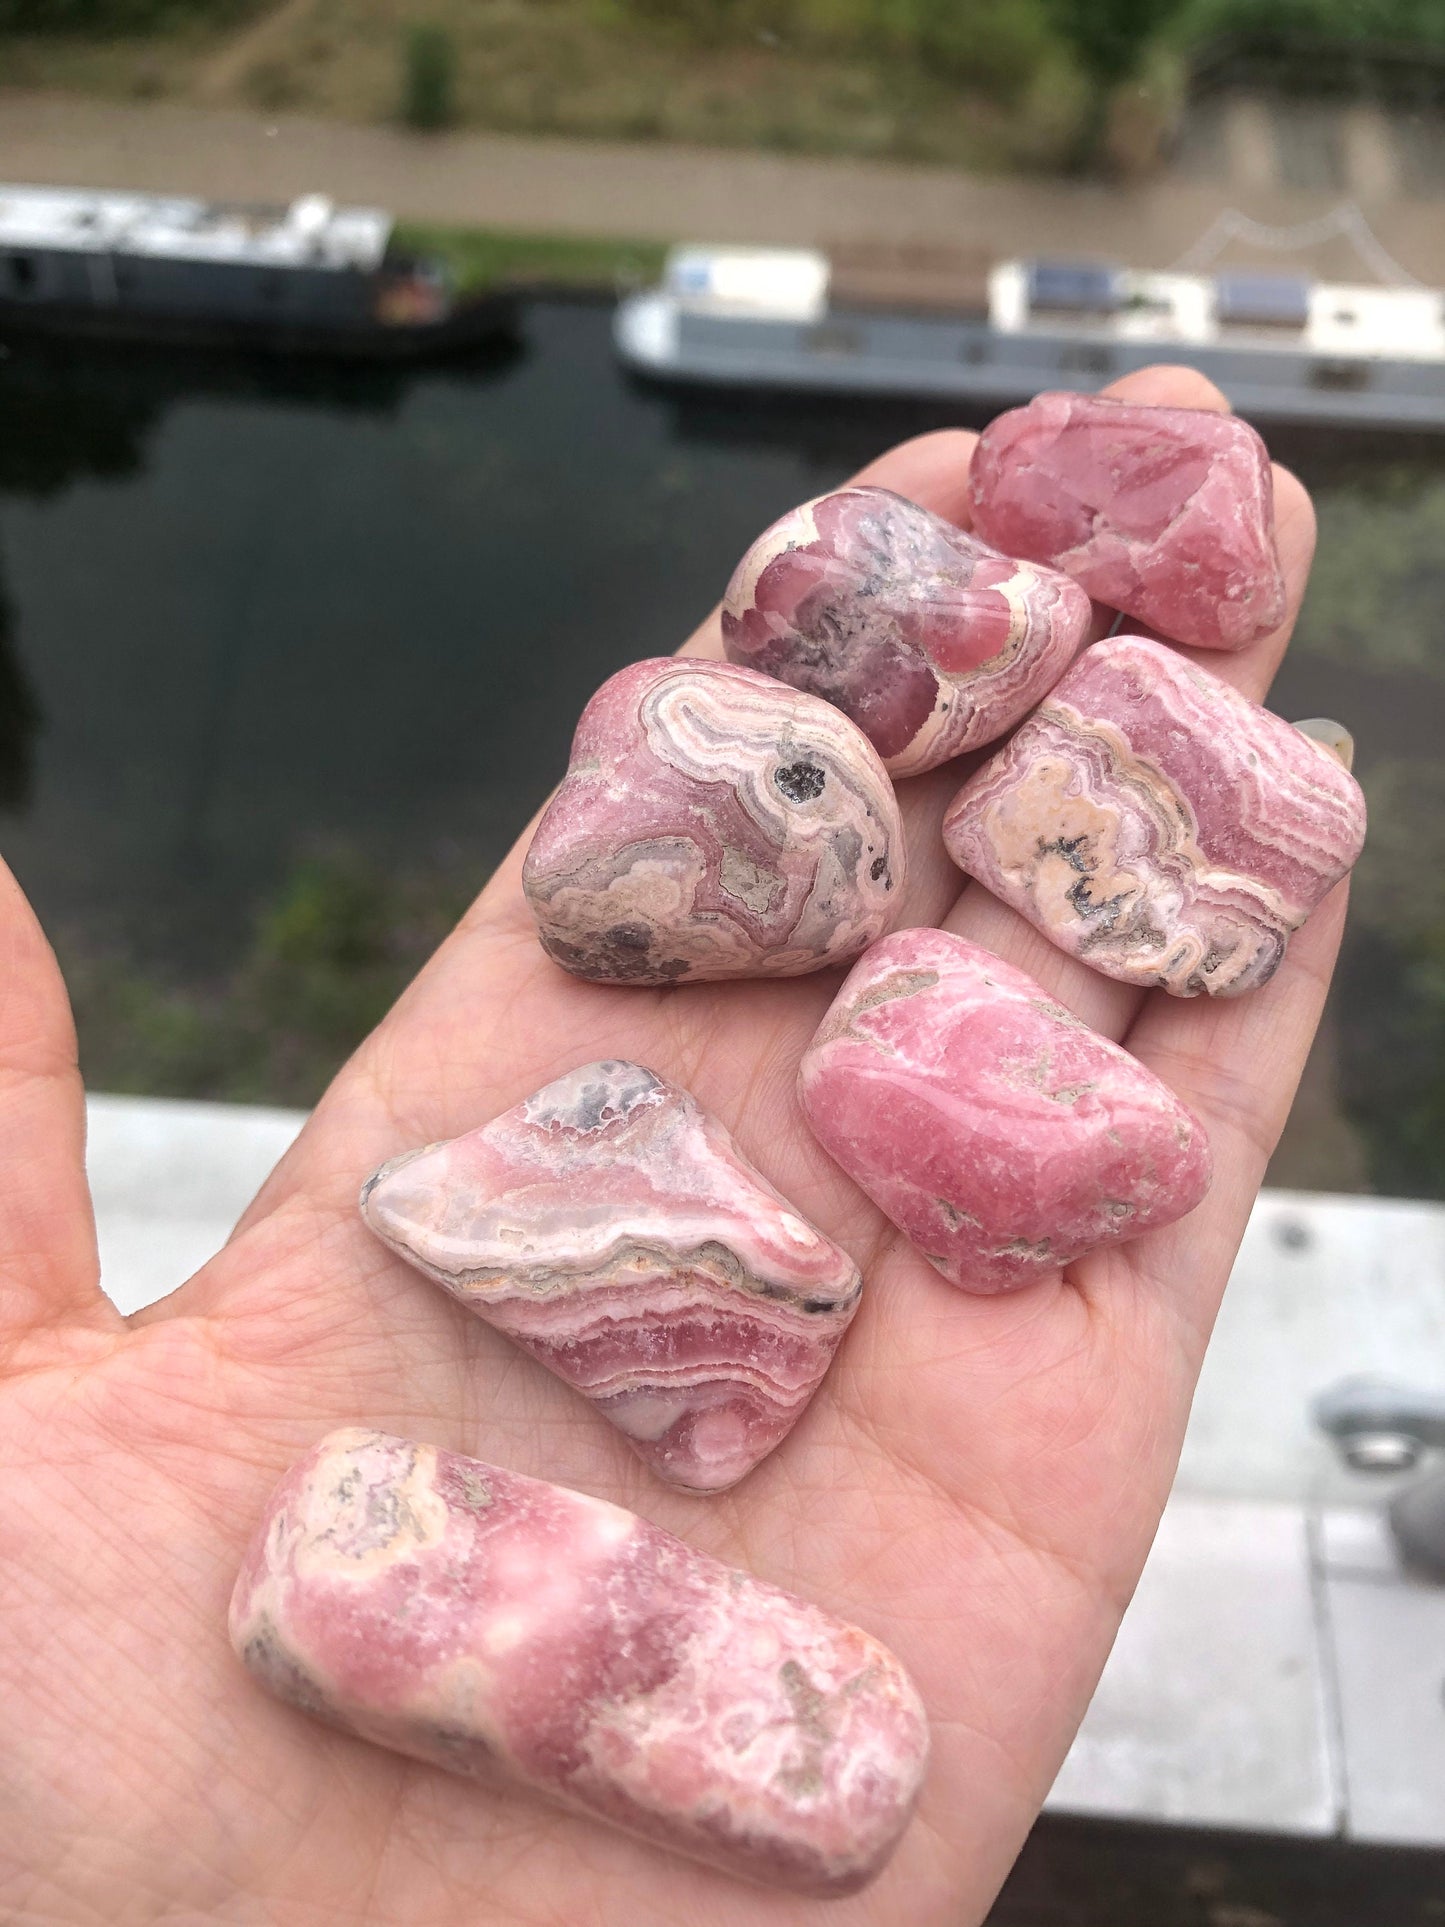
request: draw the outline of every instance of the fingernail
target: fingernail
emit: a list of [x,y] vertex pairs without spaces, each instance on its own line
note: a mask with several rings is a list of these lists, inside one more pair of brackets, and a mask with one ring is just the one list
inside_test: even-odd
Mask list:
[[1312,718],[1297,722],[1295,726],[1301,733],[1320,743],[1334,754],[1346,770],[1352,769],[1354,754],[1354,740],[1350,732],[1341,724],[1329,718]]

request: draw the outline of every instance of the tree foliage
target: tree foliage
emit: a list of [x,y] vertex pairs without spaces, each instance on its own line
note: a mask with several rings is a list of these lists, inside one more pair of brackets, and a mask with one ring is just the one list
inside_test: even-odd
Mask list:
[[1070,47],[1090,78],[1104,88],[1119,83],[1135,73],[1148,46],[1180,13],[1182,0],[1050,0],[1049,12],[1055,28]]
[[96,34],[168,30],[193,21],[221,26],[254,10],[257,0],[0,0],[0,32],[67,32]]
[[[1196,41],[1231,32],[1251,38],[1262,33],[1310,35],[1326,41],[1370,41],[1403,46],[1445,44],[1445,0],[1271,0],[1267,8],[1255,0],[1192,0],[1185,17],[1190,38]],[[1090,0],[1079,0],[1080,6],[1087,6]]]

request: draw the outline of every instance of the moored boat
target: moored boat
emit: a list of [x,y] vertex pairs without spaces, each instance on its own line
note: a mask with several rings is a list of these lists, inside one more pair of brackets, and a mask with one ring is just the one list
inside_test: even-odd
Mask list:
[[0,333],[30,332],[386,358],[436,353],[505,335],[513,322],[513,303],[506,293],[459,294],[443,262],[410,255],[396,245],[392,217],[380,208],[339,206],[323,195],[306,195],[285,206],[211,202],[191,198],[0,184]]
[[684,247],[671,251],[661,284],[620,302],[613,331],[619,356],[633,371],[661,381],[864,395],[935,397],[994,405],[1018,402],[1049,388],[1091,391],[1136,368],[1163,361],[1191,364],[1216,382],[1242,414],[1259,419],[1419,429],[1445,429],[1445,297],[1436,288],[1325,282],[1302,275],[1226,269],[1210,273],[1143,270],[1087,261],[1014,259],[989,265],[961,250],[886,248],[837,251]]

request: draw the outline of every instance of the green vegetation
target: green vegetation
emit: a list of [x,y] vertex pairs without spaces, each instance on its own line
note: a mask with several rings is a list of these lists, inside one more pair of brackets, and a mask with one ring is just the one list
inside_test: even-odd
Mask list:
[[1319,501],[1320,531],[1300,645],[1345,664],[1364,661],[1380,667],[1430,670],[1445,681],[1440,639],[1440,557],[1445,554],[1445,482],[1435,472],[1404,464],[1379,468],[1358,481],[1340,483]]
[[711,46],[743,38],[846,48],[944,75],[959,83],[1018,96],[1066,50],[1092,81],[1107,86],[1134,75],[1148,47],[1188,0],[681,0],[598,0],[608,10]]
[[415,86],[406,79],[417,27],[425,23],[448,36],[456,57],[450,103],[456,125],[584,138],[676,141],[937,163],[985,171],[1057,166],[1075,149],[1090,86],[1041,0],[724,0],[347,0],[316,0],[282,14],[251,0],[259,18],[238,33],[222,24],[235,0],[199,0],[161,12],[162,0],[112,0],[135,8],[133,33],[112,32],[122,15],[89,16],[92,32],[48,33],[47,0],[0,0],[12,28],[0,53],[8,84],[224,103],[360,121],[415,119]]
[[282,8],[277,0],[0,0],[5,78],[11,86],[71,87],[132,96],[168,95],[365,120],[400,118],[418,129],[458,125],[595,138],[684,141],[951,164],[979,171],[1100,165],[1123,174],[1146,173],[1166,150],[1198,59],[1272,86],[1346,89],[1389,70],[1391,86],[1415,83],[1409,48],[1445,49],[1443,0],[1189,0],[308,0]]
[[430,22],[412,26],[405,36],[401,115],[406,124],[419,131],[436,131],[455,119],[457,58],[454,40],[447,28]]
[[1148,48],[1171,20],[1179,14],[1183,0],[1050,0],[1049,12],[1053,22],[1093,82],[1102,90],[1134,77]]
[[1360,460],[1341,446],[1300,464],[1311,475],[1320,535],[1309,590],[1290,656],[1332,689],[1326,705],[1355,720],[1359,733],[1357,771],[1369,805],[1369,834],[1352,882],[1350,917],[1332,1006],[1339,1050],[1338,1100],[1364,1151],[1371,1186],[1386,1195],[1445,1197],[1445,837],[1445,764],[1425,722],[1445,708],[1445,656],[1439,624],[1441,557],[1445,552],[1445,486],[1439,479],[1437,458]]
[[1374,1189],[1389,1195],[1445,1196],[1445,956],[1445,768],[1438,759],[1387,754],[1368,757],[1360,772],[1370,809],[1369,837],[1352,886],[1351,914],[1334,1001],[1340,1042],[1340,1096],[1346,1116],[1361,1136]]
[[75,1009],[82,1067],[91,1089],[310,1106],[319,1097],[337,1068],[382,1016],[456,921],[471,891],[449,870],[388,874],[354,853],[334,850],[303,861],[257,918],[243,959],[231,975],[211,986],[180,985],[129,961],[89,955],[62,935],[57,945]]
[[1266,8],[1257,0],[1190,0],[1187,17],[1191,38],[1197,40],[1228,32],[1250,37],[1262,34],[1306,34],[1325,41],[1366,42],[1401,45],[1445,45],[1445,7],[1440,0],[1271,0]]
[[395,244],[404,253],[439,258],[447,265],[459,292],[478,292],[503,284],[606,289],[655,281],[660,273],[665,249],[663,244],[550,235],[542,236],[405,223],[396,227]]
[[100,34],[164,31],[195,22],[219,25],[229,24],[254,11],[260,0],[0,0],[0,32]]
[[795,51],[813,48],[866,58],[1013,100],[1019,98],[1060,53],[1060,38],[1051,22],[1049,0],[597,0],[602,17],[618,17],[707,47],[748,41]]
[[1420,1197],[1445,1196],[1440,1145],[1445,1142],[1445,970],[1445,920],[1400,943],[1370,929],[1358,933],[1345,952],[1341,974],[1341,1092],[1346,1111],[1366,1142],[1372,1187],[1385,1195]]

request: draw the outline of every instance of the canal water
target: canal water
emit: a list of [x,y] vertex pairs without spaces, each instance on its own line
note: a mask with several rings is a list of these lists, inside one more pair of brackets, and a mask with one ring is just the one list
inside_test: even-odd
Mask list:
[[[595,685],[626,660],[671,650],[718,596],[734,560],[762,525],[902,436],[958,418],[943,407],[677,399],[629,385],[613,363],[604,306],[540,302],[526,311],[523,347],[494,358],[430,370],[297,369],[254,360],[12,344],[0,364],[0,843],[56,941],[76,1003],[92,1086],[305,1102],[439,936],[559,774],[576,714]],[[1318,1188],[1445,1196],[1445,439],[1276,434],[1271,445],[1316,491],[1322,555],[1299,636],[1272,702],[1288,716],[1334,713],[1354,729],[1373,822],[1341,978],[1273,1181]]]

